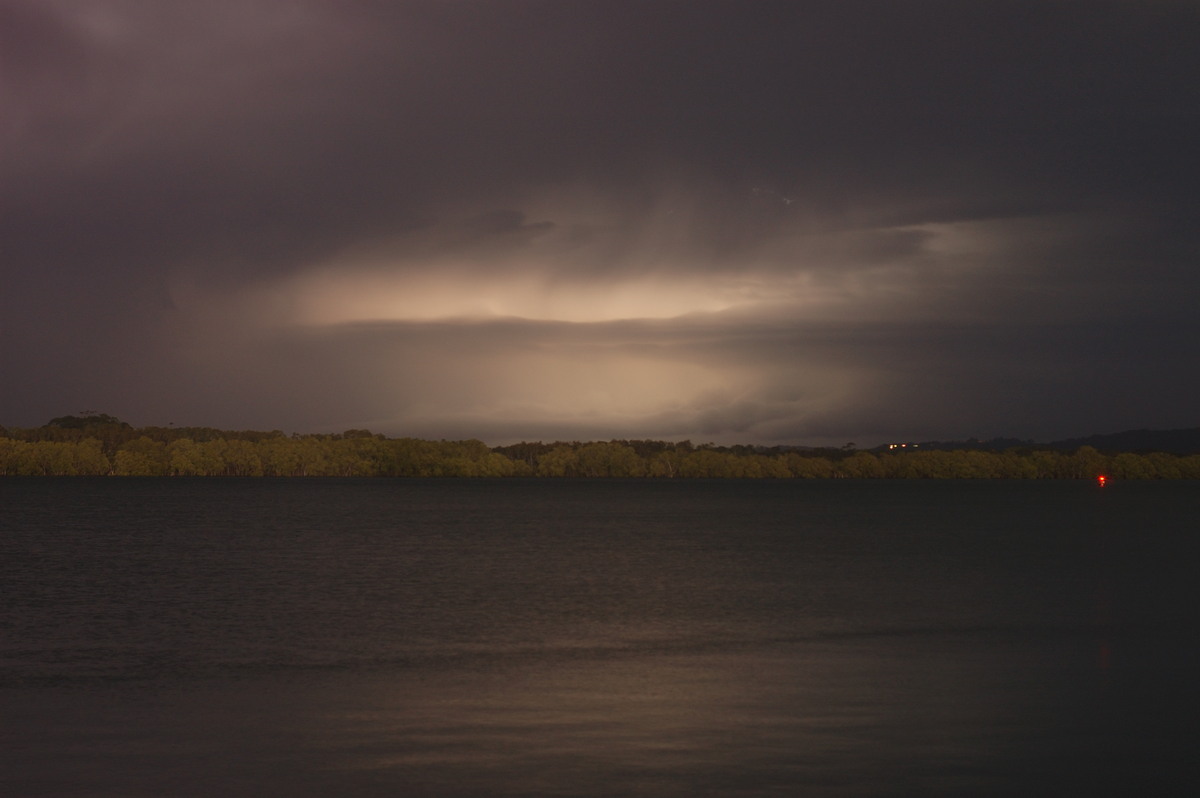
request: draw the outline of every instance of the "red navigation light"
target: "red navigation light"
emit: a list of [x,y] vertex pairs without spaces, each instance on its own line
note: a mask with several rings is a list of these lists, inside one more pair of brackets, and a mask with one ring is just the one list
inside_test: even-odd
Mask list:
[[1104,487],[1107,481],[1107,477],[1104,475],[1099,475],[1097,478],[1100,487]]

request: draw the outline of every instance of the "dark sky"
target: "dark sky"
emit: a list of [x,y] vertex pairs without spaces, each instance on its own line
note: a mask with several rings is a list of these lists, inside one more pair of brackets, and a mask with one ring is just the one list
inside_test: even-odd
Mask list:
[[645,437],[729,443],[835,443],[1004,435],[1043,440],[1132,428],[1197,427],[1200,389],[1200,2],[792,2],[249,0],[0,0],[0,425],[29,426],[89,408],[133,422],[321,432],[363,427],[393,435],[509,441]]

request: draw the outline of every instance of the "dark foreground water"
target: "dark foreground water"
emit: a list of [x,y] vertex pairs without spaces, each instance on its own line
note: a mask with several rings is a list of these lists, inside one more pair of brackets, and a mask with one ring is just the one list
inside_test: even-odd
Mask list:
[[1192,551],[1200,517],[1197,483],[929,482],[825,482],[9,479],[0,486],[0,796],[870,796],[1195,795],[1200,597]]

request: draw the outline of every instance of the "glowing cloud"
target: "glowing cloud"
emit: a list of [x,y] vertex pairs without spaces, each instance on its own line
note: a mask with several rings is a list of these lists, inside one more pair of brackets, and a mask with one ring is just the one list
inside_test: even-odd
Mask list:
[[323,271],[301,277],[282,289],[288,296],[294,323],[320,325],[368,321],[423,321],[456,318],[485,318],[510,317],[544,321],[599,322],[629,319],[667,319],[692,313],[724,311],[740,303],[736,288],[697,279],[685,280],[650,277],[592,283],[556,281],[546,278],[541,270],[489,274],[443,267],[429,273],[382,274],[376,271]]

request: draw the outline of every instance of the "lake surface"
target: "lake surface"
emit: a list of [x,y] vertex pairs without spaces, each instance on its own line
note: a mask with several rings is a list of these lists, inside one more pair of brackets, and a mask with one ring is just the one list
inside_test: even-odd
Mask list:
[[1193,551],[1200,510],[1198,483],[954,482],[791,481],[34,479],[0,478],[0,796],[870,796],[1197,795],[1195,756],[1200,602]]

